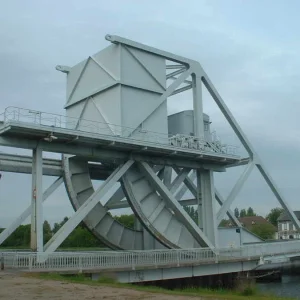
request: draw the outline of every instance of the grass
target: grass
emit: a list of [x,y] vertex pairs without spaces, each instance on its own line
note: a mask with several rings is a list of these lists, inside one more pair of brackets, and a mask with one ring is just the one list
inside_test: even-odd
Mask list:
[[29,273],[31,274],[25,274],[25,276],[32,277],[37,277],[41,279],[48,280],[56,280],[74,283],[84,284],[92,286],[106,286],[116,288],[123,288],[152,293],[156,293],[170,295],[192,296],[197,297],[201,296],[207,299],[222,300],[283,300],[291,300],[296,298],[279,297],[272,295],[268,295],[259,293],[256,289],[254,285],[246,285],[243,287],[233,291],[232,290],[220,289],[215,290],[211,289],[195,287],[193,288],[187,288],[180,290],[169,290],[162,288],[154,286],[145,286],[129,284],[120,283],[116,282],[113,276],[102,276],[98,281],[94,281],[87,277],[82,274],[69,276],[65,276],[53,273],[44,273],[36,274]]

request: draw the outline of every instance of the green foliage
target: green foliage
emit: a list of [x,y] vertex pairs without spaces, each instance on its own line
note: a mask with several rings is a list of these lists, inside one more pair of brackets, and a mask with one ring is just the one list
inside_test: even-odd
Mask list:
[[[75,248],[79,247],[83,248],[90,247],[103,247],[104,245],[87,229],[81,224],[73,230],[73,231],[62,244],[61,247]],[[9,236],[1,246],[3,247],[16,248],[28,248],[30,245],[30,238],[31,224],[22,225],[17,228],[13,234]],[[66,216],[63,221],[59,223],[55,223],[52,230],[49,222],[45,220],[43,224],[44,243],[47,243],[56,232],[69,220]]]
[[53,234],[51,228],[51,227],[48,221],[46,219],[43,224],[43,236],[44,244],[48,242],[51,238]]
[[277,221],[279,217],[284,210],[284,209],[277,207],[272,209],[271,209],[270,213],[266,216],[266,219],[272,224],[277,227],[278,223]]
[[1,246],[6,247],[29,247],[30,241],[30,235],[31,227],[28,223],[28,225],[21,225],[5,240]]
[[[246,211],[246,209],[242,209],[239,214],[240,219],[241,218],[244,217],[253,216],[257,216],[257,215],[254,211],[252,207],[248,207]],[[237,211],[239,210],[236,207]],[[235,212],[236,214],[236,209]]]
[[245,208],[244,210],[243,208],[240,212],[240,217],[243,218],[241,217],[246,217],[247,215]]
[[257,294],[257,290],[254,284],[247,284],[247,286],[246,284],[240,292],[241,295],[244,296],[252,296],[256,294]]
[[186,211],[195,223],[198,224],[198,213],[196,209],[195,210],[194,206],[184,206],[185,211]]
[[223,219],[220,223],[219,227],[227,227],[231,224],[230,220],[226,219]]
[[103,243],[100,242],[88,229],[81,225],[80,225],[76,227],[76,228],[67,238],[61,245],[62,248],[72,248],[91,247],[103,247]]
[[131,215],[126,215],[114,216],[115,219],[120,223],[129,228],[133,229],[134,227],[134,221],[135,217],[132,213]]
[[265,224],[256,224],[251,227],[250,230],[252,232],[263,239],[270,239],[274,238],[274,233],[275,235],[276,229],[272,224],[267,224],[267,223]]
[[234,210],[234,214],[236,218],[239,218],[240,217],[240,213],[238,208],[235,208]]
[[247,209],[247,213],[246,216],[256,216],[256,212],[255,214],[254,211],[252,207],[250,207]]

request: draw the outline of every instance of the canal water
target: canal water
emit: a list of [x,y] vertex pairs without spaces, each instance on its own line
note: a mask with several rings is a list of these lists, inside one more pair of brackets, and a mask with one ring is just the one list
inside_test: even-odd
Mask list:
[[257,283],[258,290],[264,293],[271,294],[284,297],[293,297],[297,299],[300,299],[300,275],[284,275],[282,276],[282,280],[281,282],[261,283]]

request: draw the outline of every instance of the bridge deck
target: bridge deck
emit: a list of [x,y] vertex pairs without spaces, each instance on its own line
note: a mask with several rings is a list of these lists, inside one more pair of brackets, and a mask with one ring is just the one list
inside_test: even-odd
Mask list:
[[[92,147],[98,150],[108,150],[111,154],[111,159],[122,158],[130,156],[140,156],[145,162],[145,157],[157,158],[164,159],[164,164],[167,164],[166,160],[177,161],[190,161],[190,164],[210,164],[221,167],[225,167],[239,163],[241,159],[235,152],[237,147],[223,144],[219,141],[210,141],[192,136],[180,135],[171,135],[137,129],[132,133],[133,129],[117,125],[74,118],[37,111],[13,107],[8,107],[3,114],[3,121],[0,125],[0,145],[10,144],[15,147],[25,147],[30,149],[36,146],[38,142],[49,151],[79,155],[81,149],[81,155],[84,156],[83,147]],[[74,148],[78,148],[76,152]]]
[[250,270],[257,267],[265,266],[269,268],[274,264],[285,262],[298,257],[300,253],[300,240],[290,242],[264,243],[249,245],[238,248],[226,248],[218,249],[216,254],[212,250],[204,248],[197,249],[164,250],[142,251],[115,251],[93,252],[84,253],[80,252],[57,252],[50,254],[24,252],[20,253],[16,252],[3,252],[4,263],[6,267],[35,272],[49,272],[72,273],[84,272],[98,274],[102,272],[114,272],[122,282],[134,282],[133,276],[142,273],[145,281],[150,280],[156,274],[160,279],[185,277],[194,276],[202,276],[223,273],[227,273]]
[[[240,160],[239,156],[223,153],[218,153],[208,152],[173,146],[127,138],[120,137],[109,135],[91,133],[62,128],[54,128],[50,126],[27,123],[23,123],[15,121],[9,121],[0,127],[0,133],[1,137],[5,137],[14,138],[20,140],[27,140],[27,147],[30,148],[36,146],[36,141],[40,141],[44,148],[51,152],[51,145],[55,145],[57,150],[60,149],[62,153],[67,152],[70,154],[81,154],[71,149],[80,146],[97,147],[97,149],[111,150],[113,160],[115,155],[119,159],[124,158],[133,153],[140,154],[140,156],[145,156],[163,158],[167,158],[170,160],[189,160],[198,163],[212,164],[225,167],[232,164],[238,163]],[[50,143],[44,142],[44,138],[53,133],[58,138]],[[65,147],[68,145],[73,147]],[[81,153],[84,157],[84,152]]]

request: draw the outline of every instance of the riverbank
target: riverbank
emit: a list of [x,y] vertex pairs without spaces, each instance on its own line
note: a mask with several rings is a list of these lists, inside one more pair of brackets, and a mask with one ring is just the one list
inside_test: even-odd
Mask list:
[[98,282],[93,281],[88,278],[81,276],[66,277],[55,274],[29,274],[11,273],[7,272],[5,273],[0,273],[0,299],[15,299],[30,300],[35,299],[44,300],[58,299],[71,300],[104,299],[145,300],[149,299],[154,300],[176,300],[199,299],[204,300],[208,299],[221,300],[244,300],[248,299],[255,300],[285,300],[293,298],[284,298],[257,294],[245,296],[236,291],[220,290],[212,291],[212,290],[193,288],[181,290],[176,290],[172,291],[154,287],[114,283],[110,278],[103,278]]

